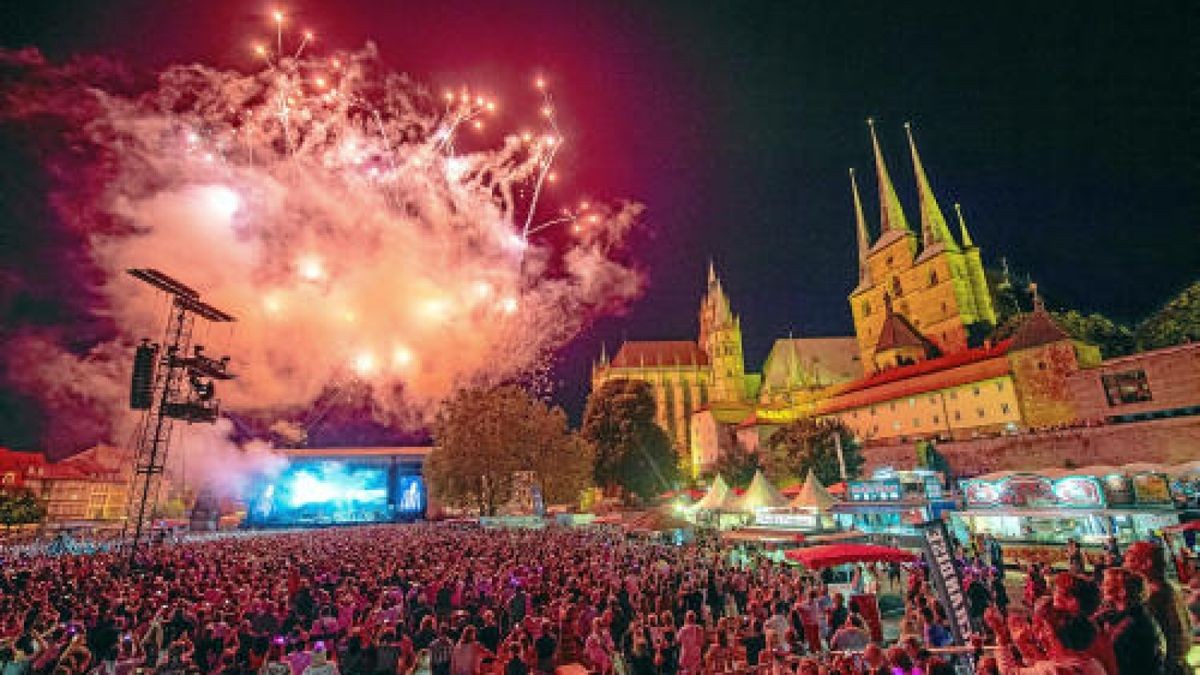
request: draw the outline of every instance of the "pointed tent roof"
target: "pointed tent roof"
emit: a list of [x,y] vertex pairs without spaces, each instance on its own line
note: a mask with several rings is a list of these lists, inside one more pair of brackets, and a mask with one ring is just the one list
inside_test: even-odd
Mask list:
[[718,474],[706,494],[690,508],[694,510],[730,510],[732,503],[736,498],[733,492],[729,488],[722,475]]
[[834,500],[812,471],[810,471],[800,491],[789,505],[794,508],[803,508],[814,509],[820,512],[826,511],[833,505]]
[[922,232],[923,255],[930,254],[942,249],[956,251],[961,250],[950,232],[943,214],[933,192],[918,152],[910,123],[904,124],[909,143],[914,171],[917,182]]
[[738,510],[745,511],[750,511],[761,508],[783,507],[788,505],[788,499],[781,494],[767,479],[761,470],[757,470],[748,488],[737,503]]
[[852,167],[849,171],[855,212],[859,270],[859,281],[858,288],[867,288],[871,283],[867,261],[871,244],[864,211],[855,176],[855,171]]
[[881,237],[875,244],[876,249],[904,235],[911,235],[912,231],[908,224],[883,158],[881,149],[876,136],[874,120],[869,117],[868,122],[874,153],[880,201]]
[[886,316],[883,322],[875,350],[876,352],[905,347],[917,347],[925,350],[926,354],[930,354],[934,345],[913,326],[906,317],[894,311],[890,297],[885,295]]

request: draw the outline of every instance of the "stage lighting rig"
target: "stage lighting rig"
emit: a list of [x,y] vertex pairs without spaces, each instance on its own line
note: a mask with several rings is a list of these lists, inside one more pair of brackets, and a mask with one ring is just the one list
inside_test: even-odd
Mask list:
[[129,546],[130,561],[134,559],[145,534],[146,525],[158,500],[160,477],[165,468],[175,420],[192,423],[214,423],[220,414],[220,403],[216,396],[216,382],[230,380],[235,376],[229,369],[230,357],[213,358],[206,355],[203,346],[191,342],[196,319],[217,323],[234,322],[234,317],[202,301],[197,291],[157,270],[146,268],[128,269],[130,275],[168,295],[171,299],[162,341],[156,344],[145,338],[135,351],[130,394],[130,408],[144,411],[136,449],[136,468],[123,538]]

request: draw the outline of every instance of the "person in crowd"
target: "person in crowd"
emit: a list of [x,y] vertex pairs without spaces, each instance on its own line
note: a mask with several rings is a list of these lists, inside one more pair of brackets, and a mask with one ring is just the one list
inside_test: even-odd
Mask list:
[[1165,670],[1168,675],[1182,675],[1192,672],[1185,659],[1192,643],[1192,630],[1189,617],[1178,592],[1166,578],[1167,564],[1166,553],[1162,546],[1148,542],[1136,542],[1127,549],[1125,557],[1125,567],[1143,577],[1146,582],[1146,592],[1145,607],[1158,625],[1166,639],[1166,657]]
[[1045,656],[1030,663],[1022,665],[1011,648],[1012,640],[1006,620],[996,608],[989,608],[985,614],[984,620],[997,637],[996,657],[1001,675],[1061,675],[1068,672],[1074,675],[1105,675],[1104,666],[1086,651],[1095,637],[1095,627],[1083,617],[1050,605],[1036,612],[1033,625],[1036,636],[1045,649]]
[[[1099,587],[1090,577],[1064,572],[1055,576],[1051,601],[1053,606],[1095,623],[1094,618],[1101,607],[1101,593]],[[1109,675],[1116,675],[1118,668],[1111,637],[1106,631],[1099,631],[1088,650],[1088,654],[1100,661]]]
[[1113,645],[1119,675],[1132,675],[1137,674],[1158,675],[1166,671],[1166,641],[1160,628],[1145,607],[1145,582],[1142,576],[1123,568],[1108,568],[1105,573],[1102,589],[1103,597],[1110,609],[1100,615],[1100,620]]
[[830,641],[830,649],[836,651],[857,651],[865,649],[870,641],[870,636],[865,629],[862,617],[857,614],[849,614],[843,626],[836,631]]

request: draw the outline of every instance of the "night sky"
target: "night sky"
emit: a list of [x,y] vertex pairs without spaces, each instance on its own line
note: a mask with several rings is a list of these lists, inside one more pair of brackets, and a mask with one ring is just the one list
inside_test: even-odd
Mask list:
[[[376,0],[280,3],[297,27],[317,30],[321,44],[350,48],[374,39],[388,64],[440,87],[479,83],[498,93],[509,109],[521,108],[533,73],[544,73],[552,83],[569,142],[554,192],[564,205],[586,196],[633,198],[648,207],[633,253],[650,278],[646,293],[625,316],[601,319],[561,353],[559,400],[577,415],[587,391],[588,367],[603,340],[612,352],[623,339],[693,339],[708,257],[713,257],[743,324],[749,370],[756,370],[776,337],[851,334],[846,297],[856,278],[854,232],[846,169],[858,167],[873,228],[878,210],[865,117],[875,116],[891,172],[913,223],[917,205],[902,123],[912,120],[926,167],[946,213],[959,200],[988,265],[1005,255],[1013,268],[1036,279],[1053,305],[1100,311],[1122,320],[1135,321],[1196,277],[1200,268],[1197,75],[1200,6],[1193,2],[866,3],[848,2],[480,2]],[[111,54],[146,69],[189,60],[245,69],[255,66],[247,46],[268,31],[268,3],[220,0],[178,2],[118,0],[72,3],[37,1],[0,4],[0,46],[37,46],[54,60],[85,53]],[[11,253],[47,240],[34,197],[10,195],[0,201],[0,235]]]

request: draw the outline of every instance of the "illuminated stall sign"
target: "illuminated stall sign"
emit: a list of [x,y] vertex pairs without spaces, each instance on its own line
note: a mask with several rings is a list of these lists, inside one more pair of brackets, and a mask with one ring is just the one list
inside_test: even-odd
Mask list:
[[1131,504],[1134,500],[1131,482],[1127,476],[1117,473],[1104,476],[1103,485],[1108,502],[1112,504]]
[[755,525],[767,527],[775,527],[793,529],[816,529],[818,524],[817,515],[809,513],[797,513],[775,512],[761,510],[754,513]]
[[1142,473],[1132,476],[1133,495],[1138,504],[1172,504],[1172,499],[1168,483],[1165,475],[1156,473]]
[[864,502],[887,501],[901,501],[903,492],[899,480],[875,480],[871,481],[863,481],[849,482],[848,491],[850,501]]
[[1055,507],[1078,508],[1104,508],[1106,497],[1099,481],[1092,476],[1069,476],[1056,480],[1032,474],[1017,474],[994,481],[969,480],[963,484],[964,496],[967,506],[986,507],[1005,506],[1041,508]]

